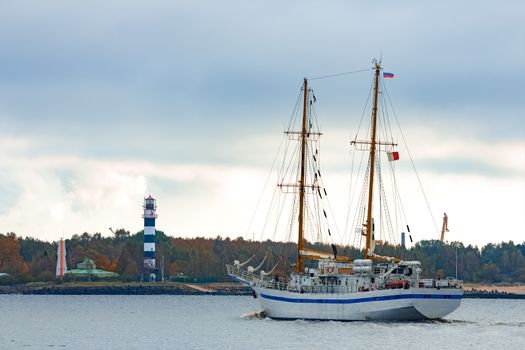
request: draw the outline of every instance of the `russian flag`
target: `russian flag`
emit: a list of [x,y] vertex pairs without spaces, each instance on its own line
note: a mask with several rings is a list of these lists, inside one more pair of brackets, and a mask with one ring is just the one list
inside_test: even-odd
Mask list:
[[383,74],[383,78],[394,78],[394,74],[389,72],[384,72]]

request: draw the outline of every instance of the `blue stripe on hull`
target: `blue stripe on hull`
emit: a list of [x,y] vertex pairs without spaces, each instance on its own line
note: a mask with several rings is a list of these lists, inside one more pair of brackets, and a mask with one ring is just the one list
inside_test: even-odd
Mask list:
[[267,299],[285,302],[298,303],[308,303],[331,304],[345,304],[360,303],[378,301],[383,301],[405,299],[462,299],[462,295],[452,295],[418,294],[405,294],[385,296],[370,297],[366,298],[352,299],[309,299],[289,298],[269,295],[261,293],[260,296]]

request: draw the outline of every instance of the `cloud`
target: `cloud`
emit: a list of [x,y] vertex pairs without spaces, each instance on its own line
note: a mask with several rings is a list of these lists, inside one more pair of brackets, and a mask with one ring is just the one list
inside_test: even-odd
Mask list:
[[[2,183],[11,185],[19,190],[19,194],[5,203],[1,216],[3,231],[14,231],[20,234],[35,236],[45,239],[55,239],[61,236],[86,231],[107,233],[107,227],[124,227],[137,231],[142,228],[141,207],[143,196],[151,193],[159,199],[160,224],[172,233],[181,232],[188,234],[203,232],[207,234],[224,233],[229,230],[224,218],[234,214],[245,203],[235,198],[240,194],[233,189],[236,184],[247,194],[253,193],[249,185],[255,176],[251,170],[238,167],[187,164],[175,165],[142,161],[107,161],[76,156],[38,155],[22,155],[4,154],[0,159],[2,168],[11,170],[1,176]],[[25,147],[24,142],[20,141],[21,148]]]
[[[516,242],[523,242],[523,232],[525,232],[525,220],[523,214],[525,210],[525,184],[522,178],[514,178],[496,179],[481,175],[445,174],[432,174],[423,174],[424,183],[430,188],[426,188],[437,224],[439,229],[441,222],[442,212],[446,212],[449,217],[449,225],[450,231],[445,238],[450,241],[460,241],[470,244],[484,245],[490,242],[496,242],[512,240]],[[431,227],[420,226],[418,234],[414,235],[416,239],[427,238],[438,239]],[[421,200],[419,205],[410,205],[412,217],[429,217]]]
[[46,239],[55,239],[61,236],[88,231],[104,231],[115,221],[123,225],[129,218],[133,208],[141,205],[134,202],[145,193],[145,178],[140,175],[120,173],[110,165],[77,158],[47,156],[49,157],[2,159],[2,165],[11,170],[4,176],[19,189],[19,194],[6,205],[2,216],[3,230],[16,232]]
[[[416,161],[423,163],[425,169],[432,169],[455,173],[465,173],[482,174],[486,176],[502,176],[520,178],[525,174],[525,141],[521,138],[495,141],[483,141],[467,133],[455,131],[446,135],[441,134],[442,128],[432,128],[420,126],[406,128],[406,134],[411,136],[410,144],[414,146],[411,152]],[[468,130],[468,126],[463,126],[462,130]]]
[[[142,228],[141,207],[143,195],[153,194],[159,201],[159,228],[172,235],[192,236],[199,235],[211,237],[218,235],[234,237],[255,234],[256,238],[285,239],[284,229],[275,231],[271,225],[262,230],[276,179],[269,171],[276,147],[268,151],[268,146],[273,137],[260,134],[253,138],[249,135],[226,148],[237,151],[227,163],[209,161],[199,163],[153,161],[144,159],[101,159],[80,155],[40,154],[31,150],[41,148],[38,142],[21,139],[3,140],[10,152],[0,155],[0,168],[10,170],[0,174],[0,183],[4,193],[15,193],[3,205],[0,215],[3,231],[12,231],[45,239],[54,239],[85,231],[109,234],[108,227],[124,227],[136,232]],[[423,167],[420,176],[438,224],[443,210],[447,212],[455,224],[452,233],[464,242],[478,244],[494,241],[493,232],[499,230],[498,239],[520,241],[525,224],[520,216],[525,205],[524,169],[514,163],[515,156],[499,157],[495,150],[489,166],[514,175],[494,176],[490,173],[465,172],[454,168]],[[348,202],[348,188],[350,180],[346,132],[328,129],[325,138],[340,140],[325,143],[322,152],[323,175],[339,232],[337,237],[342,241],[349,241],[344,232]],[[435,229],[414,175],[406,166],[399,166],[398,182],[415,239],[435,238]],[[420,127],[415,134],[429,144],[416,150],[413,154],[417,165],[421,159],[432,158],[445,161],[458,152],[456,147],[440,147],[437,153],[430,145],[437,139],[450,146],[460,139],[466,147],[459,151],[464,159],[483,160],[477,153],[488,152],[484,144],[464,138],[441,136],[437,131]],[[509,152],[509,144],[491,144],[497,150]],[[259,199],[260,205],[252,226],[250,222]],[[504,217],[511,217],[515,220],[500,220]],[[267,181],[266,192],[261,192]],[[514,143],[510,149],[518,149]]]
[[[523,61],[525,50],[515,39],[525,35],[520,16],[524,4],[513,0],[504,6],[482,1],[475,7],[450,1],[431,4],[404,2],[396,4],[349,4],[341,0],[324,7],[314,2],[273,2],[261,4],[233,1],[222,3],[207,2],[203,7],[184,1],[171,2],[155,1],[145,4],[120,1],[79,4],[57,1],[43,5],[37,1],[28,6],[15,3],[3,4],[0,13],[0,40],[5,48],[0,58],[2,108],[9,115],[33,120],[39,116],[58,123],[71,123],[80,119],[103,124],[105,120],[181,120],[190,117],[211,121],[218,117],[224,122],[244,116],[252,122],[260,115],[255,112],[269,104],[285,107],[302,77],[335,73],[370,66],[370,60],[383,51],[385,65],[396,72],[398,96],[407,104],[430,108],[460,108],[477,105],[497,111],[518,99],[523,87],[523,69],[512,69],[508,60]],[[352,78],[331,81],[334,87],[329,93],[352,100]],[[506,120],[520,121],[512,112],[502,117]],[[34,102],[27,105],[27,96]]]
[[[509,1],[504,7],[485,0],[472,5],[448,1],[429,4],[409,1],[392,4],[387,2],[351,4],[342,0],[327,4],[303,1],[254,3],[242,1],[205,2],[205,6],[186,1],[135,3],[124,1],[72,4],[67,1],[4,2],[0,6],[0,147],[0,220],[3,229],[50,239],[82,231],[109,233],[106,228],[121,226],[137,231],[141,229],[140,208],[142,196],[151,193],[159,198],[159,223],[169,234],[242,235],[259,196],[259,189],[265,181],[285,124],[300,90],[302,78],[369,67],[372,58],[383,54],[383,64],[397,75],[387,86],[424,183],[442,183],[439,191],[463,206],[451,209],[451,220],[459,219],[462,231],[481,232],[471,242],[489,239],[484,227],[496,228],[502,217],[490,217],[488,223],[476,222],[474,213],[508,215],[491,203],[511,203],[512,210],[523,208],[524,144],[525,125],[521,105],[525,69],[519,69],[525,58],[525,48],[518,39],[525,35],[522,23],[523,1]],[[338,221],[344,222],[347,203],[349,145],[369,90],[369,72],[328,80],[312,80],[323,128],[322,159]],[[518,239],[524,225],[517,221],[515,231],[505,225],[505,239]],[[428,196],[439,198],[438,207],[447,208],[447,198],[432,193]],[[481,208],[478,194],[483,193],[493,200]],[[401,173],[411,167],[399,164]]]

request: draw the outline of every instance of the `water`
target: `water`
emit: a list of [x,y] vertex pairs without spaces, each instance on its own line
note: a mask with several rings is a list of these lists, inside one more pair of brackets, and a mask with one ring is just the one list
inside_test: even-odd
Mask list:
[[0,295],[0,349],[207,349],[350,349],[488,349],[525,349],[525,300],[491,300],[471,299],[463,300],[461,307],[443,321],[411,322],[340,322],[276,321],[259,317],[257,300],[250,297],[228,296],[66,296]]

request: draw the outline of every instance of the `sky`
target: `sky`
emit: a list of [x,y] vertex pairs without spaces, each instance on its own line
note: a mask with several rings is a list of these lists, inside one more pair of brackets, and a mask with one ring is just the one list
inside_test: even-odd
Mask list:
[[[110,234],[109,227],[142,230],[142,197],[152,194],[158,201],[157,227],[169,235],[187,237],[266,237],[250,224],[284,130],[300,90],[303,78],[371,68],[373,59],[381,57],[384,68],[397,76],[385,82],[438,226],[444,210],[449,216],[449,239],[475,245],[512,240],[525,242],[525,27],[522,19],[525,8],[523,1],[377,1],[373,2],[265,1],[20,1],[0,1],[0,230],[50,241],[84,232]],[[333,196],[331,203],[339,229],[343,228],[347,213],[349,148],[370,88],[370,72],[310,82],[318,100],[316,107],[323,127],[325,185]],[[415,240],[438,238],[414,179],[406,173],[407,203]]]

